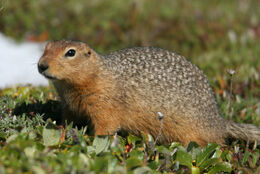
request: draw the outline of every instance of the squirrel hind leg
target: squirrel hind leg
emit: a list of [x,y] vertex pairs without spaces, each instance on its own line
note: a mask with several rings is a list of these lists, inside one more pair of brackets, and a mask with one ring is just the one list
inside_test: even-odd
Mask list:
[[193,137],[190,139],[185,140],[181,143],[186,147],[190,142],[195,142],[200,146],[203,148],[204,147],[209,143],[216,143],[220,145],[224,145],[225,141],[225,139],[223,138],[215,138],[214,140],[212,139],[207,138],[209,137],[205,138],[204,138],[200,136],[195,136],[197,137]]
[[120,123],[116,121],[111,122],[107,122],[103,120],[96,123],[94,121],[94,128],[95,136],[100,135],[112,135],[119,131],[120,129]]

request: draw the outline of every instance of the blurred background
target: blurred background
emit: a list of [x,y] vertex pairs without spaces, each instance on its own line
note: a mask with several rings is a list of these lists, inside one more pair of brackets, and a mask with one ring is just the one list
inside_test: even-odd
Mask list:
[[[24,0],[15,1],[5,0],[0,0],[0,31],[4,39],[9,41],[18,46],[29,42],[40,43],[50,40],[70,39],[83,41],[87,43],[94,49],[101,53],[106,53],[127,47],[142,46],[153,46],[175,51],[180,54],[185,56],[194,63],[198,65],[209,76],[211,84],[217,82],[217,86],[225,85],[225,79],[228,78],[227,69],[233,69],[237,72],[234,77],[234,81],[247,83],[251,80],[258,82],[254,85],[259,85],[260,61],[260,0],[231,0],[225,1],[213,0],[209,1],[199,0],[194,1],[190,0],[118,0]],[[31,65],[36,71],[36,63],[43,50],[43,46],[39,44],[38,52],[31,61]],[[22,52],[15,54],[13,64],[18,61],[21,57]],[[4,47],[5,43],[1,39],[0,44],[1,54],[5,52]],[[2,66],[4,59],[10,59],[9,54],[14,51],[10,50],[5,58],[0,57]],[[19,62],[19,66],[9,69],[9,73],[22,66]],[[37,48],[31,48],[25,53],[30,57],[32,50]],[[0,69],[0,74],[4,73]],[[7,76],[2,77],[1,81]],[[10,41],[10,39],[17,42]]]
[[[71,129],[71,125],[50,132],[50,134],[56,134],[55,139],[60,139],[59,144],[46,148],[42,144],[49,135],[43,133],[51,122],[41,120],[49,117],[58,121],[61,117],[59,104],[53,88],[37,71],[37,63],[48,40],[72,39],[86,42],[99,53],[104,54],[127,47],[144,46],[154,46],[174,51],[182,55],[202,69],[209,78],[210,83],[215,91],[217,101],[224,118],[233,120],[239,123],[250,123],[260,127],[260,0],[0,0],[0,164],[0,173],[32,173],[31,169],[37,173],[77,173],[89,171],[112,173],[116,171],[121,172],[123,166],[129,171],[134,169],[136,173],[139,166],[152,168],[154,172],[164,172],[188,173],[187,167],[182,170],[182,164],[192,166],[196,170],[208,165],[215,165],[214,169],[230,168],[228,163],[232,164],[232,173],[256,173],[260,171],[259,148],[249,146],[248,142],[233,142],[231,146],[212,148],[216,145],[208,146],[207,150],[200,151],[192,142],[188,148],[189,154],[185,153],[183,148],[177,148],[178,143],[173,143],[169,149],[161,146],[150,146],[147,136],[143,134],[141,142],[131,136],[121,142],[135,146],[117,146],[117,139],[115,135],[112,143],[116,145],[107,152],[98,155],[91,152],[101,148],[106,149],[108,143],[98,138],[92,147],[92,137],[84,136],[84,130]],[[175,158],[181,150],[181,158],[186,161],[179,163]],[[199,153],[203,156],[203,160],[193,159]],[[236,70],[231,79],[230,70]],[[99,148],[95,147],[98,143],[102,144]],[[129,152],[123,150],[130,147]],[[188,157],[192,154],[193,161]],[[208,167],[204,172],[210,171]]]

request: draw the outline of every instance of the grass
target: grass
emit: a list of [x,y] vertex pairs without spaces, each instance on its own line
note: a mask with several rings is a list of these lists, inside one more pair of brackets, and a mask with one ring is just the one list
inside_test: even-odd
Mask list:
[[[103,53],[131,46],[156,46],[175,51],[185,56],[200,67],[208,76],[215,93],[220,109],[226,119],[231,119],[240,123],[250,123],[260,127],[260,56],[260,20],[259,1],[255,0],[249,1],[240,0],[220,1],[176,1],[166,0],[162,2],[154,0],[126,1],[115,0],[111,1],[94,0],[86,1],[81,0],[77,1],[70,0],[64,1],[61,5],[59,0],[22,0],[13,2],[2,0],[0,4],[0,30],[5,34],[14,38],[18,41],[25,40],[43,41],[49,39],[66,39],[82,40],[86,42],[98,51]],[[0,173],[84,173],[88,172],[99,173],[158,173],[162,172],[189,173],[194,172],[215,173],[221,171],[236,173],[242,172],[247,173],[260,172],[260,148],[241,140],[236,140],[224,147],[214,144],[210,144],[202,150],[193,142],[187,147],[182,147],[177,141],[165,146],[156,145],[150,136],[145,134],[140,138],[130,135],[126,137],[117,136],[92,138],[85,133],[87,128],[78,129],[69,124],[64,128],[56,125],[54,119],[59,123],[60,118],[59,103],[56,99],[54,90],[50,87],[17,86],[9,89],[0,89]],[[234,111],[232,117],[229,102],[231,78],[226,69],[233,69],[237,72],[232,77],[233,88],[232,107]]]
[[[249,172],[254,172],[259,171],[260,159],[260,149],[251,144],[248,148],[246,142],[237,140],[232,142],[229,146],[222,147],[216,144],[210,144],[203,149],[191,142],[187,147],[182,147],[179,143],[175,142],[169,145],[160,146],[154,144],[154,140],[149,135],[145,134],[141,138],[130,135],[126,137],[116,136],[93,137],[85,134],[87,127],[81,129],[73,128],[71,124],[64,127],[58,126],[46,117],[56,118],[59,114],[57,111],[57,101],[53,101],[54,99],[50,88],[41,88],[29,86],[1,90],[0,99],[1,106],[0,111],[1,115],[0,124],[0,169],[1,173],[44,173],[48,172],[53,173],[84,173],[88,172],[105,173],[134,173],[144,171],[156,173],[167,172],[187,173],[191,170],[196,173],[197,171],[213,173],[217,171],[236,172],[240,171]],[[234,103],[235,114],[241,112],[245,114],[243,122],[253,122],[252,117],[259,108],[251,109],[247,106],[254,106],[254,102],[250,103],[238,102]],[[243,111],[245,105],[248,111]],[[226,106],[224,102],[221,106]]]

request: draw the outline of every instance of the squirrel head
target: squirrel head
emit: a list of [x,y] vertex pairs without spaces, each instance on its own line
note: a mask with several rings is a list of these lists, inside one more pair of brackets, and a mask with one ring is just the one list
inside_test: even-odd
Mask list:
[[86,44],[82,42],[69,41],[65,40],[59,41],[54,41],[47,43],[45,50],[43,54],[38,63],[38,71],[44,76],[48,79],[55,81],[60,81],[69,83],[73,84],[80,83],[85,83],[82,81],[96,74],[97,69],[96,66],[98,63],[98,55]]

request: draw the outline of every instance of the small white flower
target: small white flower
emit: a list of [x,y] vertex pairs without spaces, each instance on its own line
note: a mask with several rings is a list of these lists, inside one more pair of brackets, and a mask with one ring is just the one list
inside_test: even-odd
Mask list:
[[231,69],[227,69],[227,72],[231,75],[233,75],[237,72],[235,70]]
[[161,120],[165,117],[164,116],[161,112],[157,112],[158,116],[158,119]]

